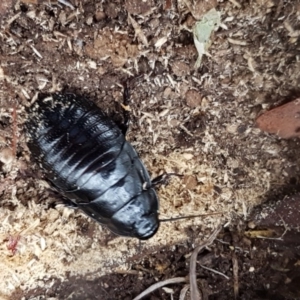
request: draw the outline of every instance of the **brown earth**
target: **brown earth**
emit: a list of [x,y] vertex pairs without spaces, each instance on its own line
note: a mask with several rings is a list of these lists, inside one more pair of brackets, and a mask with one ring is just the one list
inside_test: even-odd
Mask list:
[[[189,273],[190,256],[194,248],[206,239],[218,225],[224,226],[217,239],[198,256],[197,276],[200,289],[208,299],[246,299],[300,299],[299,205],[300,177],[299,139],[285,140],[264,133],[255,127],[255,119],[265,111],[299,97],[300,69],[299,58],[300,2],[291,0],[209,1],[150,1],[130,0],[100,1],[74,0],[44,1],[25,0],[21,1],[3,1],[0,5],[0,201],[0,290],[2,299],[132,299],[153,283],[173,277],[186,277]],[[134,145],[153,177],[163,172],[174,172],[185,175],[159,188],[161,218],[208,213],[207,217],[163,223],[156,236],[140,245],[136,240],[117,237],[79,212],[58,204],[62,202],[60,195],[51,190],[42,173],[30,157],[23,126],[26,116],[25,111],[38,92],[70,91],[87,96],[116,120],[121,119],[123,82],[133,77],[131,88],[131,124],[127,138]],[[197,19],[214,5],[221,14],[222,26],[213,34],[208,56],[203,57],[200,69],[194,69],[197,54],[191,30]],[[151,293],[147,299],[178,299],[184,283],[163,288]]]

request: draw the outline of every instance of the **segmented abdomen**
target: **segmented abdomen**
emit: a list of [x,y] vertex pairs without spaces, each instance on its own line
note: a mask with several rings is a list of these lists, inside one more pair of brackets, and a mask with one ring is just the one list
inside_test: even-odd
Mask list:
[[139,163],[140,161],[135,151],[127,141],[121,131],[112,120],[105,115],[95,105],[72,94],[68,94],[63,96],[55,94],[37,103],[31,110],[30,117],[31,119],[27,126],[29,133],[32,137],[29,146],[43,167],[47,172],[47,176],[59,190],[63,191],[68,198],[75,198],[77,204],[88,203],[99,198],[104,217],[109,217],[133,197],[142,190],[138,178],[150,185],[150,180],[146,170]]

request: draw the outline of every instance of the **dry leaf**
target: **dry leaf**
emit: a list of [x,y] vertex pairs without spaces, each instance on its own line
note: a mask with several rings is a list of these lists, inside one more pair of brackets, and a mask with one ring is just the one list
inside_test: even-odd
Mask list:
[[258,117],[256,121],[256,125],[262,130],[271,133],[276,134],[281,137],[284,138],[300,137],[300,98],[295,100],[284,105],[280,106],[265,113]]

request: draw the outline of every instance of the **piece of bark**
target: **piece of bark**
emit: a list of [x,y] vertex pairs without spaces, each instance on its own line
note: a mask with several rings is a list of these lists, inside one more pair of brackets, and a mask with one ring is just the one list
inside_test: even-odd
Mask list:
[[276,134],[281,137],[286,139],[296,137],[300,137],[300,98],[295,100],[284,105],[280,106],[265,113],[258,117],[256,121],[256,125],[262,130],[267,132]]

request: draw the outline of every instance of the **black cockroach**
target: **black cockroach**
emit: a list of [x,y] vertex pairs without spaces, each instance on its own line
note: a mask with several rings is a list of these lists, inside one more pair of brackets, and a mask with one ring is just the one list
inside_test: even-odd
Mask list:
[[[46,176],[60,193],[71,201],[73,206],[77,207],[101,224],[105,225],[113,232],[122,236],[135,237],[141,240],[148,239],[156,233],[161,221],[165,221],[182,219],[188,217],[181,217],[164,220],[159,220],[158,216],[159,202],[154,186],[173,174],[164,174],[151,181],[149,174],[134,148],[125,138],[128,121],[128,112],[125,112],[125,122],[121,128],[97,106],[83,97],[70,93],[56,93],[42,96],[28,109],[28,119],[25,124],[27,133],[29,137],[28,145],[33,157],[45,171]],[[128,97],[125,88],[124,99]]]
[[37,160],[40,166],[45,170],[45,174],[59,192],[72,201],[75,206],[100,223],[106,226],[114,233],[123,236],[135,237],[141,240],[151,238],[159,228],[158,211],[159,204],[157,195],[148,173],[134,148],[125,138],[126,126],[122,130],[111,118],[104,114],[98,106],[82,97],[71,93],[53,93],[55,94],[40,97],[28,110],[28,119],[25,125],[29,138],[28,145],[33,157]]

